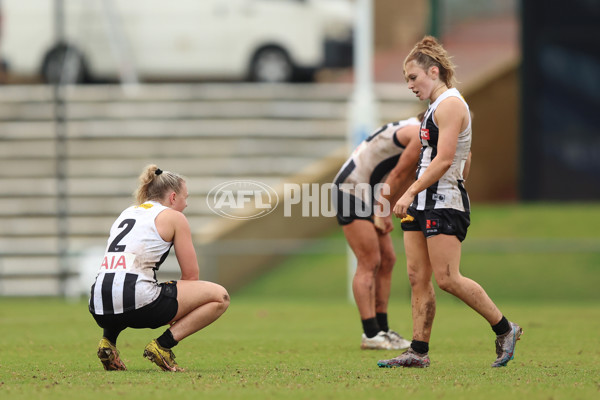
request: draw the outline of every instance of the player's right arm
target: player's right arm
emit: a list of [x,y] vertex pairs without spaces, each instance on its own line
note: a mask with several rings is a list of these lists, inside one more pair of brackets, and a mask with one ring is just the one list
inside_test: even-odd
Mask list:
[[[399,141],[406,144],[396,166],[390,172],[385,183],[389,185],[390,191],[388,195],[382,196],[393,207],[402,194],[405,192],[414,180],[415,175],[421,148],[421,144],[419,138],[420,125],[409,125],[395,132]],[[391,209],[389,215],[381,217],[379,222],[377,215],[375,218],[375,226],[383,233],[387,233],[393,229],[393,224],[391,221]]]

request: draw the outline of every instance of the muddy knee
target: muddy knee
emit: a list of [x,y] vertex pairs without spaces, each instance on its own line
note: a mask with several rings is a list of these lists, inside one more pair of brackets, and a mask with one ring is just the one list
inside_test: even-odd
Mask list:
[[408,276],[411,287],[424,286],[428,285],[431,281],[430,280],[431,277],[418,270],[415,268],[410,268],[410,265],[407,271]]
[[381,255],[379,273],[390,274],[391,274],[393,269],[396,262],[396,256],[394,252],[386,252]]
[[442,290],[451,294],[455,294],[456,290],[457,281],[451,277],[445,276],[441,277],[436,277],[436,281],[439,288]]
[[224,287],[221,287],[221,293],[218,295],[220,296],[218,301],[223,312],[229,307],[230,301],[230,297],[227,291]]

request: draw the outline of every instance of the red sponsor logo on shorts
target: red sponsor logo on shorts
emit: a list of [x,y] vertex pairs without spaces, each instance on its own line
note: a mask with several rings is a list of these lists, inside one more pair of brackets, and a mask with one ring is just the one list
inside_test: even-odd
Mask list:
[[420,135],[421,139],[428,140],[430,140],[430,136],[429,129],[423,128],[421,128],[420,133]]
[[439,223],[437,219],[429,220],[428,218],[426,221],[426,229],[437,229],[439,225]]

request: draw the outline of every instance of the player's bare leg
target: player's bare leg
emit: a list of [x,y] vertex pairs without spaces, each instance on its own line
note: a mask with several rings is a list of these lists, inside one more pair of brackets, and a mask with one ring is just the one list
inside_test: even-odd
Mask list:
[[[411,301],[413,321],[413,342],[408,350],[395,358],[386,360],[380,360],[377,366],[390,368],[401,367],[429,367],[428,346],[436,308],[434,288],[431,281],[432,269],[429,260],[427,244],[425,237],[421,232],[405,231],[404,236],[407,264],[407,271],[411,287]],[[413,347],[420,349],[425,345],[427,350],[415,351]]]
[[177,284],[178,311],[169,328],[159,338],[152,341],[147,345],[144,351],[144,356],[166,371],[183,371],[175,361],[175,356],[171,350],[179,341],[209,325],[221,316],[229,306],[229,295],[223,287],[214,283],[203,281],[193,281],[179,280]]
[[391,349],[393,345],[385,332],[380,332],[376,318],[376,277],[381,264],[381,259],[379,245],[379,236],[372,222],[365,220],[356,220],[342,227],[344,234],[357,259],[357,267],[352,283],[353,293],[365,332],[361,339],[361,349]]
[[523,332],[520,326],[506,319],[481,286],[472,280],[461,275],[459,269],[461,250],[461,243],[455,236],[437,235],[427,240],[431,245],[430,257],[436,281],[439,287],[459,298],[486,319],[490,324],[497,335],[496,340],[496,353],[497,357],[491,367],[497,367],[506,366],[508,362],[514,358],[514,352],[516,344]]
[[181,280],[177,282],[177,289],[178,293],[177,298],[179,306],[177,313],[174,319],[175,323],[170,327],[174,340],[179,341],[209,325],[221,316],[228,308],[230,301],[229,295],[225,288],[215,283],[204,281],[189,281]]
[[406,231],[404,235],[405,248],[409,249],[406,254],[407,262],[407,272],[411,288],[411,302],[413,318],[413,340],[417,340],[425,342],[429,342],[436,310],[436,302],[434,289],[431,279],[433,272],[430,262],[428,252],[427,241],[421,232]]
[[354,297],[356,302],[361,319],[375,318],[375,290],[376,292],[375,278],[381,262],[379,247],[379,238],[374,226],[370,221],[362,220],[356,220],[351,223],[342,227],[347,240],[357,259],[357,266],[352,285]]
[[435,279],[440,289],[452,294],[460,299],[485,318],[491,325],[495,324],[502,318],[502,314],[481,286],[474,281],[461,275],[459,270],[461,254],[461,243],[455,236],[445,235],[437,235],[427,239],[429,250],[429,255]]
[[380,258],[381,259],[380,266],[376,274],[375,281],[376,285],[375,298],[375,305],[376,315],[381,329],[387,333],[387,335],[394,346],[392,348],[396,350],[409,348],[410,342],[397,332],[391,329],[387,323],[387,312],[391,289],[392,274],[396,260],[396,256],[392,241],[390,234],[382,234],[377,231],[379,240]]

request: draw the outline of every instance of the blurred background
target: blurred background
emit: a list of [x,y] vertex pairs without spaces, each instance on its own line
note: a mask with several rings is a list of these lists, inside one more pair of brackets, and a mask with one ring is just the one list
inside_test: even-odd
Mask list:
[[[285,202],[284,184],[329,183],[348,155],[348,143],[384,123],[407,118],[426,108],[407,90],[402,71],[403,60],[416,42],[429,33],[439,38],[455,61],[460,88],[474,113],[473,167],[467,188],[474,204],[526,207],[530,204],[558,202],[559,206],[538,218],[555,218],[560,207],[580,209],[591,234],[559,244],[533,237],[538,252],[562,247],[589,254],[592,282],[598,282],[600,235],[592,228],[600,224],[600,116],[600,2],[572,0],[567,7],[559,0],[180,0],[173,2],[153,0],[0,0],[0,296],[58,295],[76,297],[85,294],[97,271],[110,226],[121,210],[131,204],[138,174],[149,163],[186,175],[191,196],[187,212],[194,234],[203,279],[216,281],[236,292],[294,257],[316,253],[333,268],[344,271],[345,246],[334,217],[302,216],[301,208],[292,208],[292,216],[284,216],[283,206],[261,219],[227,219],[212,213],[205,199],[212,188],[227,181],[252,180],[271,186]],[[161,269],[159,279],[178,279],[178,268],[173,254]],[[496,245],[489,253],[516,246],[519,252],[528,247],[492,237],[485,239]],[[402,252],[401,233],[396,234],[397,249]],[[560,239],[560,232],[550,232],[550,236]]]

